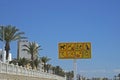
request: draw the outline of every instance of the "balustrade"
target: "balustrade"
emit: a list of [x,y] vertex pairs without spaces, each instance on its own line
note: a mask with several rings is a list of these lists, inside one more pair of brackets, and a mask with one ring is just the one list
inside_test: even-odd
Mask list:
[[35,77],[46,78],[58,80],[65,80],[65,77],[61,77],[50,73],[43,72],[41,68],[39,71],[25,68],[25,67],[20,66],[12,64],[4,63],[0,61],[0,73],[13,74],[20,75],[31,76]]

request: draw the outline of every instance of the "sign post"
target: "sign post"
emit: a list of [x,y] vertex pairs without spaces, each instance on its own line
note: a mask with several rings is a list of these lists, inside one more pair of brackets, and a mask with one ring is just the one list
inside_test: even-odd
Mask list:
[[59,54],[59,59],[74,59],[73,63],[74,67],[74,80],[77,80],[76,76],[77,72],[76,73],[77,69],[77,65],[76,60],[79,59],[87,59],[91,58],[91,43],[89,42],[72,42],[70,43],[60,43],[58,44]]
[[77,63],[75,58],[73,61],[74,66],[73,64],[74,70],[74,80],[78,80],[76,79],[77,77]]

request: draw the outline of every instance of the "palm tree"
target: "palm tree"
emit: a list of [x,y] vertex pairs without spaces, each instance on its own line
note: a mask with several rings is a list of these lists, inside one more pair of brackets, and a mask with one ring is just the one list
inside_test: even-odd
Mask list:
[[56,66],[55,74],[60,75],[58,76],[63,76],[64,75],[63,70],[60,66]]
[[6,55],[6,60],[8,60],[10,48],[10,42],[12,41],[16,41],[17,40],[27,38],[22,36],[24,33],[25,32],[19,32],[19,28],[18,30],[15,26],[7,25],[9,26],[0,26],[1,27],[2,27],[0,30],[0,39],[1,41],[5,41],[5,45]]
[[37,70],[39,65],[41,62],[42,61],[38,58],[37,57],[34,61],[34,64],[36,68]]
[[52,60],[46,56],[42,56],[44,57],[41,57],[41,60],[44,64],[44,72],[45,72],[47,68],[47,64],[46,63],[50,60]]
[[51,64],[47,64],[46,67],[47,72],[48,74],[51,67],[52,67]]
[[55,73],[56,67],[52,66],[52,71],[54,75]]
[[31,53],[31,58],[32,62],[31,60],[32,64],[31,62],[32,69],[34,69],[34,61],[36,56],[36,59],[38,55],[38,51],[42,49],[39,48],[42,46],[39,46],[35,43],[37,42],[29,42],[29,44],[27,45],[22,45],[26,48],[22,50],[25,51],[27,51],[30,55]]
[[68,79],[72,79],[74,76],[74,71],[68,71],[70,72],[66,72],[66,75]]
[[24,67],[29,63],[29,60],[25,58],[21,58],[19,59],[18,60],[18,65]]

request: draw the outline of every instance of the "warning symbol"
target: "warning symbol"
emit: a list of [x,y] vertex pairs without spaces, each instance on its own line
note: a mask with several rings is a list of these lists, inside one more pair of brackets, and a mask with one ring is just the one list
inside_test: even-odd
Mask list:
[[70,44],[72,43],[67,43],[67,50],[70,51],[74,51],[75,49],[75,43]]
[[82,45],[84,44],[80,43],[77,43],[76,46],[76,50],[82,50]]
[[59,43],[59,50],[61,51],[65,51],[66,49],[66,43]]

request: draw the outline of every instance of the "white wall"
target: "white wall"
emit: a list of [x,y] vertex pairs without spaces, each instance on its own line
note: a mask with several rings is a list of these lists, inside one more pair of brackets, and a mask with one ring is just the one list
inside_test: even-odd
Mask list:
[[31,55],[26,51],[24,51],[22,50],[26,48],[22,45],[28,45],[30,43],[26,40],[19,40],[18,43],[18,56],[19,54],[18,58],[24,58],[31,59]]
[[[4,52],[1,48],[0,50],[0,60],[5,63],[6,61],[6,51],[4,49]],[[8,61],[11,61],[12,59],[12,55],[13,54],[9,53]]]

